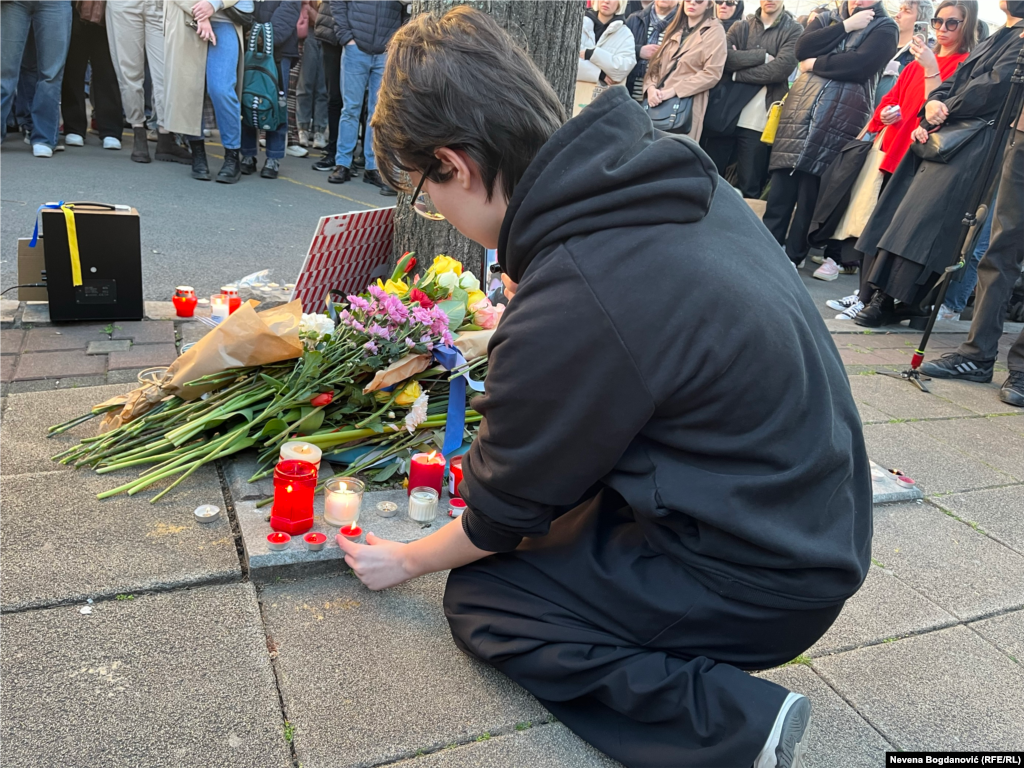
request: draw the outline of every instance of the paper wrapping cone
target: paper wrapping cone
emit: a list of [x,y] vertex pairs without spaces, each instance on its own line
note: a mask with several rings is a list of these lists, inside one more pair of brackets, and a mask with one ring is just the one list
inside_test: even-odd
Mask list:
[[192,400],[221,385],[214,383],[186,387],[189,382],[231,368],[263,365],[299,357],[303,351],[303,343],[299,337],[302,308],[301,301],[296,301],[256,313],[254,301],[244,304],[171,364],[158,384],[145,386],[108,401],[103,405],[114,405],[120,400],[125,403],[121,411],[108,413],[100,424],[99,433],[108,432],[145,414],[165,398],[176,395],[186,400]]
[[428,354],[420,354],[418,355],[407,355],[391,364],[388,368],[377,372],[371,382],[364,387],[363,394],[367,394],[385,388],[403,381],[427,369],[431,364],[432,356]]
[[489,342],[494,333],[494,328],[489,330],[473,331],[467,331],[460,333],[458,337],[455,341],[455,345],[462,353],[468,362],[486,356]]

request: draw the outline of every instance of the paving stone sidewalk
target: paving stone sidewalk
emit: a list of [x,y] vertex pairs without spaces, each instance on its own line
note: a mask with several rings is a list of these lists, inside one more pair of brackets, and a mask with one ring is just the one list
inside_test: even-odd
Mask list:
[[[55,465],[48,459],[89,433],[85,427],[48,440],[44,429],[130,388],[139,368],[169,362],[181,344],[200,338],[202,326],[167,318],[117,325],[54,326],[7,306],[2,321],[3,419],[0,429],[0,547],[0,674],[0,761],[19,766],[223,766],[461,768],[612,768],[616,765],[555,721],[534,698],[492,669],[462,655],[451,641],[441,606],[445,575],[433,575],[382,593],[368,592],[347,569],[260,584],[249,578],[239,536],[237,508],[250,502],[226,467],[211,469],[152,505],[153,491],[98,502],[94,494],[124,481]],[[1024,750],[1024,413],[998,401],[999,375],[992,385],[932,381],[933,395],[874,371],[905,365],[914,335],[836,333],[873,460],[913,476],[926,494],[922,502],[876,507],[872,566],[864,585],[823,638],[790,665],[756,673],[809,696],[814,707],[807,764],[813,768],[876,768],[887,750]],[[212,526],[195,523],[191,509],[212,502],[229,513]],[[936,353],[954,348],[963,335],[948,333],[931,346]]]

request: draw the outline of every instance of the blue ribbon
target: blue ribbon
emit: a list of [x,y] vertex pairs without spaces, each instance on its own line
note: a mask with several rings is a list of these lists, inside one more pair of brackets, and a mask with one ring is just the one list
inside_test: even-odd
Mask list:
[[[449,385],[449,405],[446,419],[445,438],[442,448],[442,455],[447,457],[462,446],[465,421],[466,390],[467,384],[475,391],[484,392],[484,383],[474,381],[464,374],[451,381]],[[456,347],[436,346],[433,350],[433,358],[444,368],[450,371],[466,364],[465,358]]]
[[31,248],[35,248],[36,246],[39,234],[39,214],[45,209],[60,209],[64,204],[64,200],[57,203],[44,204],[37,209],[33,234],[29,246]]

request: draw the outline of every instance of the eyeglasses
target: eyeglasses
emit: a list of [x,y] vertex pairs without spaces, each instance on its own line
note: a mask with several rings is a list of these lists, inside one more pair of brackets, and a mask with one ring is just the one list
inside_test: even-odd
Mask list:
[[422,173],[421,178],[412,195],[410,204],[414,212],[420,216],[432,221],[439,221],[445,219],[444,215],[437,210],[427,193],[421,190],[428,176],[435,172],[440,163],[435,161],[426,171]]
[[733,7],[737,5],[737,0],[714,0],[717,5],[723,6]]
[[963,22],[962,20],[954,18],[944,19],[936,17],[930,20],[931,26],[936,31],[941,30],[944,25],[946,30],[951,32],[956,31]]

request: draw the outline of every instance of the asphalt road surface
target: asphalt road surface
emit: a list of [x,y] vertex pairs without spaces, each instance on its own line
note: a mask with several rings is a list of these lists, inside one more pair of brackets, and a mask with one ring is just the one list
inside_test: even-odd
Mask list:
[[[328,174],[311,170],[319,151],[304,158],[285,157],[277,181],[247,175],[234,185],[192,180],[189,166],[163,162],[141,164],[130,162],[131,134],[126,132],[121,151],[103,150],[97,135],[89,134],[85,147],[70,147],[48,159],[35,158],[19,135],[10,135],[0,149],[0,282],[4,289],[17,284],[17,238],[31,236],[35,214],[41,204],[53,201],[89,201],[131,205],[140,212],[145,299],[169,300],[176,285],[191,284],[201,296],[217,292],[221,286],[258,270],[269,267],[274,283],[294,282],[320,216],[392,206],[396,198],[380,196],[378,189],[357,179],[340,186],[327,183]],[[220,168],[224,149],[215,140],[206,142],[213,175]],[[15,291],[4,298],[16,298]],[[150,142],[151,156],[156,145]]]

